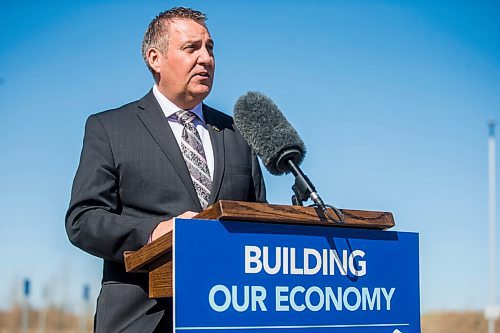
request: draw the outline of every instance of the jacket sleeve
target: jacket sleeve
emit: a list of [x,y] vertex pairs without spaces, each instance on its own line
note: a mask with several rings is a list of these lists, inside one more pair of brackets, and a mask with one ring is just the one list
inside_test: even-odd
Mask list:
[[119,171],[115,164],[109,139],[104,126],[98,115],[93,115],[88,118],[85,128],[85,133],[80,162],[73,184],[70,203],[65,219],[66,231],[70,241],[76,246],[89,253],[107,260],[123,262],[123,251],[136,250],[146,244],[150,234],[156,226],[162,219],[156,218],[141,218],[121,215],[122,207],[119,194]]

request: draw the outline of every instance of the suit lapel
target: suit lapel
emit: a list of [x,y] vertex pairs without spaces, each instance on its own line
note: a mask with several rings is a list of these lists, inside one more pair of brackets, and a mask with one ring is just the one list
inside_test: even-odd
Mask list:
[[174,135],[156,99],[151,90],[147,95],[140,100],[138,104],[138,116],[149,132],[161,149],[186,188],[192,199],[201,211],[201,206],[195,190],[187,167]]
[[209,201],[209,205],[214,204],[218,197],[218,195],[222,182],[224,172],[225,162],[224,137],[224,129],[222,125],[218,123],[217,118],[214,112],[209,112],[209,108],[203,104],[203,112],[205,120],[209,134],[212,146],[214,158],[214,172],[211,191]]

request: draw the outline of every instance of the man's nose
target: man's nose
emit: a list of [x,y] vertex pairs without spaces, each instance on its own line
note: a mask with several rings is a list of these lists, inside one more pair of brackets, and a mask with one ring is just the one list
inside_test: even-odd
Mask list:
[[200,64],[213,64],[213,61],[214,59],[212,51],[205,47],[202,47],[201,49],[200,47],[198,61]]

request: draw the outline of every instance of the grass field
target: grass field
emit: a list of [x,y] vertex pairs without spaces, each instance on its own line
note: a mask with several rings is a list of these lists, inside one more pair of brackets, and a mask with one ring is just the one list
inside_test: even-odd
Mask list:
[[[84,325],[78,315],[66,311],[62,309],[51,308],[41,311],[30,311],[29,316],[29,333],[92,333],[93,314],[88,316],[86,324],[88,329],[84,332],[80,329]],[[0,333],[22,333],[21,326],[21,312],[19,308],[15,308],[7,312],[0,312]]]
[[[422,315],[422,333],[487,333],[487,324],[482,313],[478,312],[433,312]],[[29,333],[42,333],[41,328],[45,322],[45,333],[82,333],[80,319],[77,315],[65,311],[61,309],[49,309],[46,311],[30,311],[30,328]],[[19,309],[14,309],[8,312],[0,312],[0,333],[22,333],[20,328],[21,314]],[[87,329],[85,333],[92,333],[92,315],[87,318]],[[496,333],[500,333],[500,321],[496,322]]]

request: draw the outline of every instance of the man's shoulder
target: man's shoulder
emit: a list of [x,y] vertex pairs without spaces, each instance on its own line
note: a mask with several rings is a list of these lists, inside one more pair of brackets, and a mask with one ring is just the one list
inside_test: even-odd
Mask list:
[[97,118],[103,121],[112,121],[125,120],[130,117],[135,117],[138,111],[142,109],[147,106],[153,102],[151,99],[152,94],[150,90],[150,92],[140,99],[136,100],[115,108],[109,109],[96,113],[92,114],[89,118]]
[[103,119],[110,118],[123,117],[128,113],[136,113],[138,109],[139,104],[139,100],[137,100],[118,107],[102,111],[91,115],[91,117],[97,117]]
[[229,115],[205,104],[203,104],[203,111],[207,124],[221,126],[223,128],[234,128],[234,118]]

